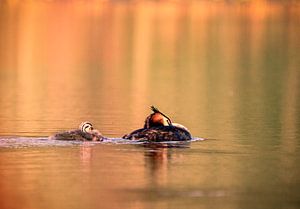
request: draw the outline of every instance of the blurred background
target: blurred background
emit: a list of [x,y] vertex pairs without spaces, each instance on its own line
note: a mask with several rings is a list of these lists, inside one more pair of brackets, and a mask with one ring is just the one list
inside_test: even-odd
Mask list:
[[[90,0],[0,0],[0,7],[0,205],[0,209],[75,208],[159,208],[281,208],[290,209],[299,208],[300,192],[300,15],[300,1],[230,0],[225,1],[177,0],[152,1]],[[60,148],[55,146],[42,147],[30,146],[30,140],[25,142],[22,149],[4,148],[8,140],[6,136],[17,136],[10,140],[18,141],[24,136],[38,137],[51,135],[59,131],[74,129],[83,121],[91,121],[105,136],[118,137],[143,126],[145,117],[150,113],[149,105],[155,105],[175,122],[183,124],[190,129],[193,136],[208,138],[204,141],[191,143],[188,149],[156,149],[127,145],[107,145],[103,144],[70,146]]]
[[93,0],[89,1],[3,0],[0,5],[0,135],[45,136],[61,130],[76,128],[82,121],[89,120],[107,136],[119,136],[135,128],[141,127],[146,116],[150,113],[149,106],[155,105],[177,122],[185,124],[196,136],[215,137],[226,134],[238,134],[239,130],[249,126],[256,132],[263,126],[275,126],[278,135],[282,127],[289,127],[288,132],[299,132],[299,111],[300,23],[300,4],[296,1],[108,1]]

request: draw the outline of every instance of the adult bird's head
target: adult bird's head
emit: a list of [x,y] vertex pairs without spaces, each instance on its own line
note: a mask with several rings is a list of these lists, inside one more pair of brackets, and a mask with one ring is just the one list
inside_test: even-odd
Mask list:
[[171,119],[163,113],[156,108],[157,107],[151,106],[151,110],[154,112],[146,118],[144,128],[156,127],[163,126],[171,126],[172,124]]

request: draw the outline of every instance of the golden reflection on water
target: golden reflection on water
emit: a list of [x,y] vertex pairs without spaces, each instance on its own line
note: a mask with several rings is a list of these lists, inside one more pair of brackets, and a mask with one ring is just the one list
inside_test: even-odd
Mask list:
[[[59,129],[68,129],[76,126],[83,120],[91,120],[106,134],[116,136],[140,126],[148,112],[148,106],[152,104],[157,105],[190,128],[197,135],[204,133],[210,137],[214,134],[222,135],[226,129],[235,130],[239,129],[235,123],[228,123],[224,126],[224,120],[240,121],[239,113],[247,108],[256,115],[263,115],[267,106],[276,105],[279,112],[285,100],[289,101],[290,89],[298,96],[299,82],[290,80],[298,76],[299,58],[298,23],[299,16],[297,4],[282,4],[257,1],[230,5],[225,3],[201,2],[160,2],[116,3],[97,1],[86,2],[78,1],[31,1],[25,2],[7,1],[1,5],[1,35],[0,61],[1,73],[1,123],[6,122],[0,129],[1,135],[48,135]],[[295,109],[300,104],[296,96],[294,105],[288,107]],[[247,107],[248,103],[253,106],[259,103],[259,108]],[[214,127],[214,133],[204,132]],[[282,85],[295,82],[292,87]]]
[[[194,135],[212,139],[201,143],[193,143],[190,149],[147,149],[128,146],[82,146],[57,149],[53,148],[5,151],[0,150],[0,192],[5,201],[1,201],[1,208],[9,208],[22,205],[26,208],[97,208],[100,201],[102,208],[116,207],[143,208],[173,208],[186,206],[208,208],[214,207],[231,208],[253,208],[253,203],[269,203],[270,208],[280,203],[293,204],[297,199],[299,176],[299,114],[300,32],[299,21],[300,7],[298,2],[247,1],[226,3],[219,1],[158,1],[113,2],[107,1],[9,1],[0,2],[0,135],[47,136],[60,130],[76,128],[83,120],[90,120],[106,136],[120,136],[141,126],[152,104],[156,105],[175,121],[186,125]],[[274,190],[274,199],[266,194]],[[82,198],[80,203],[71,201]]]

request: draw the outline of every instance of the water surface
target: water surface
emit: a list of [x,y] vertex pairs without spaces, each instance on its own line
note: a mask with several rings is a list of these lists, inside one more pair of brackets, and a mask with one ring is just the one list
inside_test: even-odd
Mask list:
[[[31,1],[3,0],[0,5],[0,209],[71,208],[268,208],[299,208],[300,202],[300,83],[300,6],[294,1],[257,1],[229,2],[191,1],[187,3],[179,1],[143,1],[139,2],[121,1]],[[145,118],[150,112],[149,105],[156,106],[177,122],[186,125],[195,137],[203,137],[209,140],[191,142],[185,146],[171,148],[122,143],[94,143],[50,142],[45,139],[58,131],[74,129],[83,121],[89,120],[106,136],[116,138],[142,126]]]

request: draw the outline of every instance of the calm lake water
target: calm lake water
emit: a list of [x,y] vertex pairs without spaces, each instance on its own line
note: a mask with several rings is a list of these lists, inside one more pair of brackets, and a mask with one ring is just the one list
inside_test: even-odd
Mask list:
[[[192,1],[188,3],[179,1],[86,1],[2,0],[0,6],[0,209],[29,209],[130,208],[134,209],[189,208],[237,208],[278,208],[291,209],[300,208],[300,5],[294,1],[246,1],[242,3],[215,1]],[[115,138],[141,127],[145,118],[150,112],[149,105],[155,105],[175,121],[185,125],[195,137],[204,137],[208,140],[192,142],[180,148],[147,147],[134,144],[48,142],[47,136],[63,130],[75,129],[83,121],[89,120],[106,136]]]

